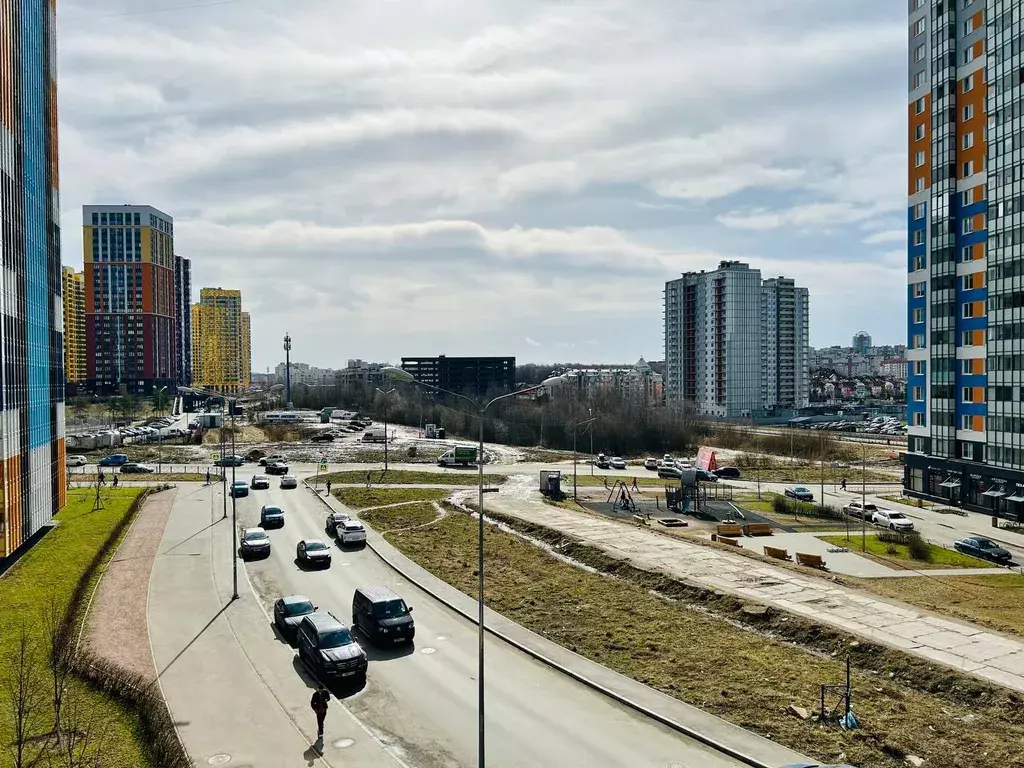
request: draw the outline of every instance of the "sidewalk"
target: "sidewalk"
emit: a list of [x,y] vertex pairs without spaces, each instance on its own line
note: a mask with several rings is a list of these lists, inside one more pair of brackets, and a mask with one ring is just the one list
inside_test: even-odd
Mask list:
[[595,516],[565,510],[538,502],[503,498],[499,494],[488,502],[491,509],[572,535],[610,555],[702,587],[720,590],[811,618],[816,621],[963,671],[1024,693],[1024,642],[965,623],[936,617],[914,607],[877,598],[855,590],[710,547],[699,545]]

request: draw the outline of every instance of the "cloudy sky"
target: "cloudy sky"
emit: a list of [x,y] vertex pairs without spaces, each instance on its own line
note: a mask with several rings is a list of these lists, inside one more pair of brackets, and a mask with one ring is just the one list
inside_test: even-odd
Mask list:
[[334,368],[351,358],[394,361],[403,355],[513,354],[524,361],[662,359],[662,285],[683,271],[714,268],[721,259],[746,259],[766,276],[789,275],[811,290],[811,345],[849,344],[853,332],[866,328],[880,344],[905,342],[905,228],[906,4],[883,0],[600,0],[206,0],[61,0],[59,25],[63,244],[65,264],[81,266],[81,205],[128,202],[154,205],[175,217],[177,253],[193,260],[193,287],[239,287],[252,317],[254,371],[281,360],[280,337],[292,332],[295,359]]

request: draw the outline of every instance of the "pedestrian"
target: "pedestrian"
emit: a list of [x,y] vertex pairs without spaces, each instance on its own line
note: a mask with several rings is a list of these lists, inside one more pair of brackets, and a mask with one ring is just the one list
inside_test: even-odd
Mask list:
[[104,473],[101,469],[98,473],[98,478],[100,486],[101,485],[105,485],[105,475]]
[[847,482],[845,477],[844,477],[841,482],[841,489],[846,492],[847,486]]
[[639,489],[636,477],[632,477],[632,484],[631,489],[635,491],[639,491]]
[[321,684],[314,692],[310,701],[310,705],[316,715],[317,721],[317,736],[318,740],[323,738],[324,727],[324,723],[327,712],[330,694],[326,688]]
[[119,473],[112,473],[112,485],[113,489],[118,487],[119,479]]
[[328,496],[330,496],[331,492],[331,481],[327,479],[326,484],[326,491]]
[[210,469],[208,466],[206,470],[205,482],[206,486],[211,484],[211,474]]
[[367,489],[369,489],[371,485],[371,473],[368,469],[366,472],[365,479]]

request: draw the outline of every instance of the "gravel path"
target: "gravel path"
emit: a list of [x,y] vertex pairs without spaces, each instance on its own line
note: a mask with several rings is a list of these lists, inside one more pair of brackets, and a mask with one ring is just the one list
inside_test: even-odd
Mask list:
[[86,648],[99,656],[150,679],[155,678],[155,669],[150,648],[147,623],[150,574],[178,489],[172,489],[150,496],[103,573],[89,609],[85,640]]

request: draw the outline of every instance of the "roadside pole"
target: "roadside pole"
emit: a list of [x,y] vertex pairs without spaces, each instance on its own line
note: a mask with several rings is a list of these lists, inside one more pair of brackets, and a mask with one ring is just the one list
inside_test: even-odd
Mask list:
[[861,509],[862,525],[862,552],[866,550],[866,525],[867,513],[865,508],[866,492],[866,465],[867,443],[863,442],[864,447],[862,453],[862,505]]
[[225,463],[225,448],[226,450],[224,431],[224,415],[225,401],[223,397],[221,399],[221,416],[219,434],[220,432],[220,455],[221,461],[220,470],[222,474],[223,519],[227,519],[227,496],[226,477],[227,475]]
[[[232,599],[238,599],[238,553],[237,530],[236,497],[234,491],[234,485],[236,478],[236,463],[233,458],[232,463],[232,536],[233,556],[232,560],[233,564],[233,592]],[[235,454],[235,400],[232,400],[230,405],[231,417],[231,434],[232,458]],[[226,472],[224,474],[226,478]]]

